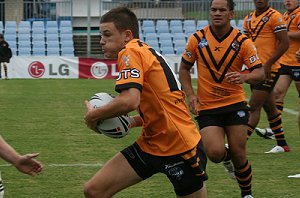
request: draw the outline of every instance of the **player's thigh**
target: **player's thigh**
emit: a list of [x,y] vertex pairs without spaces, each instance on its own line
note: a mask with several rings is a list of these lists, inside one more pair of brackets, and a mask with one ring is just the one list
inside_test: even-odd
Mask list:
[[274,93],[276,102],[277,101],[283,101],[284,98],[292,81],[292,80],[289,75],[280,75],[280,76],[274,88]]
[[245,147],[245,145],[247,141],[247,125],[241,125],[243,124],[239,125],[226,126],[227,136],[228,141],[231,150],[238,150]]
[[208,155],[212,152],[214,153],[218,153],[223,154],[224,149],[225,133],[224,129],[222,127],[216,126],[208,126],[200,130],[203,143],[204,146]]
[[110,194],[114,194],[119,191],[123,189],[139,182],[143,180],[140,178],[130,165],[124,155],[120,153],[118,153],[102,167],[88,182],[89,185],[95,188],[99,188],[100,191],[104,189],[110,192]]
[[297,90],[299,99],[300,97],[300,81],[295,81],[295,86]]
[[261,108],[270,95],[270,93],[266,91],[262,90],[259,90],[253,89],[251,95],[249,102],[251,109],[251,111],[254,107],[255,109],[257,108]]

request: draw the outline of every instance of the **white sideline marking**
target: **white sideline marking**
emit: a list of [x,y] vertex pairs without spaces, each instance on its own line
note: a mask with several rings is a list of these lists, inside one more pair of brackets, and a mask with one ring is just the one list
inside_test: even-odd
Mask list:
[[[49,164],[45,166],[54,167],[101,167],[104,165],[102,164],[85,164],[81,163],[83,164]],[[5,167],[12,166],[11,164],[1,164],[0,167]]]

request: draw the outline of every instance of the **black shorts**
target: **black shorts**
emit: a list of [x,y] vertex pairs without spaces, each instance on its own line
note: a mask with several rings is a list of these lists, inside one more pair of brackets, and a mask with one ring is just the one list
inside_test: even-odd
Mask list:
[[[138,175],[144,180],[159,172],[165,174],[174,186],[175,193],[180,196],[185,196],[193,193],[199,190],[203,187],[203,181],[208,179],[207,175],[205,172],[207,160],[203,145],[201,140],[198,145],[192,150],[178,155],[172,156],[156,156],[146,153],[142,151],[137,143],[134,144],[126,148],[121,152]],[[191,156],[192,151],[196,151],[194,156],[189,159],[185,159],[186,156]],[[197,166],[191,166],[198,160]]]
[[243,103],[239,103],[231,105],[210,110],[200,111],[198,116],[195,118],[197,121],[200,129],[202,129],[208,126],[217,126],[221,127],[234,125],[238,125],[243,124],[241,125],[246,125],[248,124],[249,114],[249,108],[246,104],[246,102],[241,102]]
[[252,85],[250,85],[251,90],[256,89],[254,90],[259,90],[266,91],[270,93],[274,88],[276,83],[278,80],[279,76],[279,72],[272,72],[271,75],[271,80],[269,81],[264,81],[260,83]]
[[281,67],[279,72],[281,76],[282,75],[286,75],[290,76],[292,80],[296,81],[300,81],[300,67],[298,66],[290,66],[282,65],[281,63]]

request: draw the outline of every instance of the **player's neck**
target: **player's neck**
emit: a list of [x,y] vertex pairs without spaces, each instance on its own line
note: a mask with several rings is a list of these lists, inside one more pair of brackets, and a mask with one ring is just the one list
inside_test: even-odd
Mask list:
[[225,26],[211,26],[211,28],[213,32],[214,35],[220,39],[224,37],[227,33],[228,35],[229,30],[230,32],[232,28],[230,24],[229,24]]
[[263,8],[256,9],[255,15],[258,16],[263,13],[271,7],[269,5]]

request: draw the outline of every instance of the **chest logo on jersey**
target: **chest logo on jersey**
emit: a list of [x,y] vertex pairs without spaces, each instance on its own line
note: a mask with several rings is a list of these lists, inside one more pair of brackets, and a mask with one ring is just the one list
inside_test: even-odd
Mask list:
[[119,77],[118,75],[117,81],[121,79],[136,78],[140,78],[140,71],[138,69],[134,68],[130,68],[128,69],[123,69],[123,70],[119,72]]
[[240,45],[238,41],[236,40],[232,42],[231,46],[234,51],[238,51],[240,47]]
[[198,45],[201,49],[207,46],[208,46],[208,42],[207,42],[206,38],[202,38]]
[[296,14],[294,14],[290,16],[290,18],[291,20],[295,18],[296,16]]
[[123,55],[122,58],[124,63],[126,67],[129,67],[130,66],[129,61],[130,60],[129,57],[130,55],[127,56]]
[[269,17],[268,16],[264,16],[262,19],[263,22],[265,23],[269,21]]

